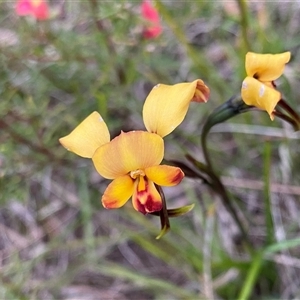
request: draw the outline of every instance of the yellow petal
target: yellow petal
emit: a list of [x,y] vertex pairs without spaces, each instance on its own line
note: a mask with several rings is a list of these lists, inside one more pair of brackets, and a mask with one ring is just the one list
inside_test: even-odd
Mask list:
[[263,110],[266,110],[270,116],[273,121],[273,117],[272,113],[281,97],[280,92],[251,77],[246,77],[242,84],[241,94],[243,100],[247,105],[254,106]]
[[138,211],[144,214],[149,213],[156,211],[160,211],[162,208],[162,201],[161,197],[156,188],[153,182],[145,177],[140,176],[135,182],[134,185],[133,197],[132,198],[133,203],[133,207]]
[[104,121],[98,112],[93,112],[84,120],[68,135],[64,137],[59,139],[60,143],[68,150],[73,152],[80,156],[87,158],[91,158],[97,148],[104,144],[108,143],[110,139],[110,135],[107,127]]
[[145,169],[145,173],[147,177],[148,178],[156,184],[162,186],[172,186],[176,185],[180,183],[184,176],[184,174],[180,168],[171,166],[164,165],[161,165],[157,166],[153,166]]
[[271,81],[275,80],[281,76],[284,70],[285,64],[289,61],[291,56],[290,52],[286,52],[279,54],[259,54],[251,52],[246,53],[246,63],[245,61],[247,76],[253,77],[261,81]]
[[104,193],[102,197],[102,203],[105,208],[109,209],[122,207],[129,199],[132,196],[133,192],[134,182],[132,178],[128,175],[124,175],[126,176],[119,177],[114,180],[109,184]]
[[207,102],[210,93],[209,89],[202,80],[199,79],[189,83],[182,83],[171,85],[157,84],[152,90],[145,101],[143,109],[143,118],[145,126],[149,132],[156,133],[162,137],[166,136],[174,130],[183,120],[186,114],[191,101],[202,102]]
[[162,138],[158,135],[144,131],[132,131],[125,133],[123,132],[110,142],[97,149],[92,159],[96,169],[100,175],[108,179],[113,179],[123,175],[127,174],[131,171],[142,170],[150,166],[159,165],[163,158],[164,152],[164,144]]

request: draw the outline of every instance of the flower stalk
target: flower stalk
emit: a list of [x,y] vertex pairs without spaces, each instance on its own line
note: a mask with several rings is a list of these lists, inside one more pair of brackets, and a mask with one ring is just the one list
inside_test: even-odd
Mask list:
[[257,108],[248,105],[243,102],[240,95],[235,95],[223,104],[214,110],[210,115],[206,121],[202,129],[201,138],[201,143],[206,164],[201,163],[189,155],[188,154],[187,159],[193,163],[195,167],[201,171],[206,173],[210,177],[211,181],[211,185],[212,189],[218,193],[223,204],[231,215],[234,220],[239,228],[248,249],[251,249],[251,245],[245,228],[236,210],[228,193],[221,180],[215,171],[211,161],[207,145],[207,138],[208,134],[213,126],[217,124],[221,123],[237,115],[251,110],[255,110]]
[[162,208],[159,212],[160,219],[161,223],[161,230],[159,234],[156,238],[156,239],[160,239],[163,236],[169,231],[170,227],[170,225],[168,213],[167,209],[165,196],[161,187],[157,185],[156,186],[156,187],[161,197],[162,203]]
[[162,201],[162,208],[160,211],[156,211],[149,214],[153,215],[158,216],[160,217],[161,225],[161,230],[159,234],[155,239],[159,239],[163,236],[168,232],[170,228],[170,224],[169,219],[171,217],[178,217],[183,215],[189,212],[194,208],[194,204],[188,205],[173,209],[167,209],[166,201],[164,193],[161,187],[157,185],[155,185],[161,197]]
[[[228,101],[216,108],[209,116],[202,129],[201,142],[203,153],[207,166],[197,161],[190,156],[186,156],[201,172],[205,172],[211,179],[212,186],[218,193],[221,197],[222,202],[236,222],[246,242],[250,245],[246,231],[231,201],[231,199],[227,191],[219,177],[214,170],[207,146],[207,136],[213,126],[223,122],[239,114],[252,110],[264,111],[258,107],[246,104],[242,98],[244,94],[231,97]],[[289,123],[293,126],[294,130],[297,131],[300,129],[300,118],[297,112],[296,112],[290,107],[288,103],[281,98],[276,107],[269,116],[276,116]],[[286,112],[290,115],[286,114]]]
[[254,110],[257,109],[253,106],[250,106],[244,103],[241,99],[240,95],[233,96],[227,101],[220,106],[215,109],[209,116],[204,125],[202,129],[201,138],[201,144],[203,149],[203,153],[208,167],[208,169],[212,169],[212,165],[207,147],[207,136],[211,128],[215,125],[223,122],[239,114],[246,112],[250,110]]
[[288,122],[293,128],[295,131],[299,131],[300,129],[300,123],[296,121],[296,120],[289,116],[283,113],[279,110],[275,110],[273,114],[278,117],[284,121]]
[[220,198],[223,204],[231,215],[232,217],[235,221],[241,233],[246,244],[248,249],[251,249],[251,245],[245,228],[232,203],[228,193],[222,182],[219,177],[212,168],[212,166],[209,166],[202,163],[198,161],[190,155],[187,155],[186,158],[193,163],[194,166],[201,171],[206,173],[210,177],[211,181],[211,183],[210,187],[220,195]]
[[248,37],[248,29],[249,21],[248,12],[247,1],[245,0],[236,0],[240,13],[241,18],[240,22],[242,31],[242,35],[244,46],[245,52],[251,50],[250,47],[251,44]]
[[281,98],[277,105],[277,110],[281,108],[282,109],[286,111],[291,117],[284,115],[285,118],[283,118],[282,114],[277,115],[275,111],[275,114],[291,124],[296,132],[300,130],[300,117],[298,113],[283,99]]

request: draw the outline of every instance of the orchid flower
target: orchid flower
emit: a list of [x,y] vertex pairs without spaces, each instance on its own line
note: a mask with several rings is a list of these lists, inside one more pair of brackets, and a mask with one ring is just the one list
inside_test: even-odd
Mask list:
[[150,1],[146,0],[144,0],[141,5],[141,13],[143,18],[147,23],[143,32],[143,36],[147,39],[152,39],[157,37],[161,34],[162,30],[162,29],[158,12],[152,5]]
[[30,15],[34,16],[37,20],[45,20],[49,18],[49,10],[47,2],[44,0],[18,0],[16,6],[16,13],[20,16]]
[[209,90],[202,80],[196,80],[190,83],[182,83],[170,86],[161,84],[153,88],[146,100],[143,111],[145,125],[148,131],[136,131],[124,132],[110,141],[110,136],[107,126],[98,112],[93,112],[68,135],[59,140],[64,147],[82,157],[91,158],[98,173],[103,177],[112,180],[106,189],[102,197],[102,203],[105,208],[120,208],[132,197],[133,208],[144,214],[162,210],[162,198],[155,185],[162,186],[173,186],[179,184],[185,175],[180,168],[166,165],[160,165],[164,156],[164,143],[162,138],[176,128],[184,120],[190,101],[206,102],[209,94]]
[[277,104],[281,98],[281,93],[277,91],[274,82],[274,80],[278,79],[283,73],[285,65],[290,59],[290,52],[286,52],[279,54],[259,54],[251,52],[246,53],[246,61],[245,63],[247,76],[242,83],[241,93],[243,101],[250,106],[254,106],[260,109],[267,111],[271,119],[274,120],[273,112]]

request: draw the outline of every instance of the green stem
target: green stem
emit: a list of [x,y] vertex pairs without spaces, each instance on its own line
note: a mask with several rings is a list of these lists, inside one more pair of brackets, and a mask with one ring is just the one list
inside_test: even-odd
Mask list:
[[239,8],[241,18],[240,22],[241,24],[242,34],[244,45],[245,54],[247,51],[251,51],[251,48],[250,43],[248,37],[248,23],[249,25],[248,16],[248,12],[246,0],[236,0],[237,3]]
[[244,103],[241,99],[241,95],[237,95],[232,97],[227,101],[218,107],[210,114],[203,127],[201,137],[201,142],[203,150],[203,154],[209,168],[213,170],[212,165],[207,147],[207,136],[211,128],[215,125],[223,122],[231,118],[236,115],[255,109],[253,106],[249,106]]
[[272,214],[271,202],[270,191],[270,179],[271,157],[271,147],[269,142],[266,142],[264,148],[264,195],[265,217],[265,221],[267,233],[267,241],[266,241],[268,245],[272,242],[273,242],[274,238]]
[[253,287],[257,280],[258,275],[263,263],[263,255],[262,253],[258,253],[254,258],[250,268],[246,279],[242,289],[239,296],[236,298],[240,300],[245,300],[249,299],[250,296],[253,289]]
[[239,94],[238,96],[234,96],[227,101],[212,112],[205,123],[202,130],[201,139],[201,143],[205,160],[207,165],[206,170],[204,169],[202,164],[200,167],[198,163],[199,170],[207,173],[210,177],[215,191],[217,191],[219,194],[223,204],[231,215],[234,220],[238,226],[245,241],[249,250],[251,249],[251,245],[248,239],[248,236],[242,222],[239,217],[226,189],[221,181],[219,177],[214,170],[210,157],[207,145],[207,137],[210,130],[213,126],[217,124],[225,121],[236,115],[253,109],[253,107],[246,105],[241,99]]

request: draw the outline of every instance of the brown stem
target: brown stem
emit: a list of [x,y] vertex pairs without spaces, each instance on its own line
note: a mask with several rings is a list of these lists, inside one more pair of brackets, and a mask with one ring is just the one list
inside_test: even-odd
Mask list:
[[196,168],[210,176],[211,180],[211,187],[214,192],[218,193],[223,204],[231,215],[237,224],[243,237],[248,249],[249,249],[249,252],[251,248],[251,244],[250,242],[245,228],[237,212],[231,201],[231,199],[228,194],[227,191],[219,177],[215,172],[212,167],[212,165],[210,166],[206,166],[203,164],[199,162],[191,156],[186,154],[186,158],[194,164]]
[[273,112],[274,115],[289,123],[293,126],[294,130],[296,131],[300,130],[300,122],[294,121],[296,120],[286,115],[277,109],[277,110]]
[[161,230],[160,234],[156,237],[156,239],[160,239],[170,228],[170,224],[169,219],[164,193],[162,189],[159,185],[155,185],[161,197],[162,201],[162,208],[159,213],[161,222]]
[[277,106],[278,105],[287,112],[294,118],[294,120],[300,124],[300,117],[298,113],[283,99],[282,99],[278,102]]

